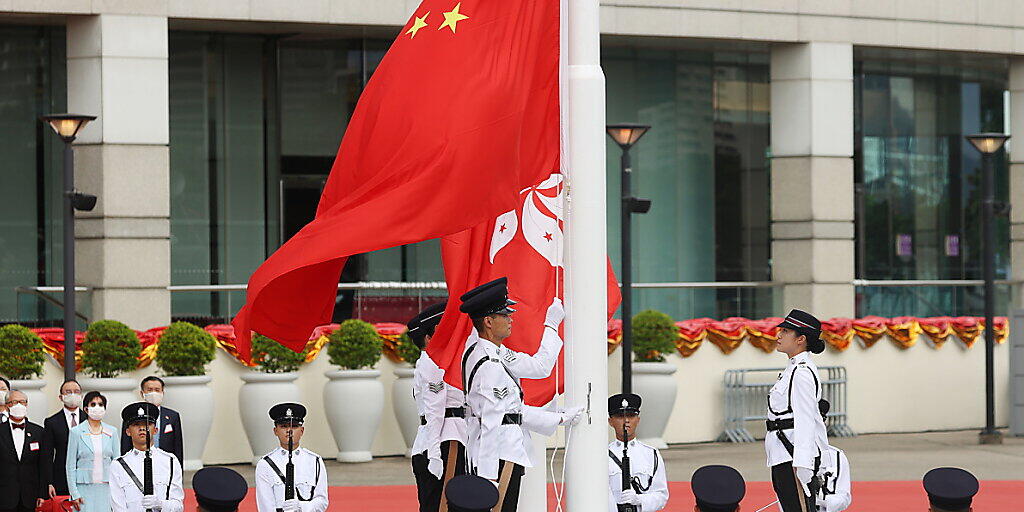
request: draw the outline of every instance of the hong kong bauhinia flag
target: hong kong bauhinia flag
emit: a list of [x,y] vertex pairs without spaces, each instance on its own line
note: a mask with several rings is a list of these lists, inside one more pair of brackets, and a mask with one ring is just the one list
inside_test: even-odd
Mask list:
[[543,184],[559,167],[559,0],[424,0],[404,27],[368,83],[351,118],[320,201],[315,219],[275,252],[249,279],[246,303],[233,321],[239,352],[248,357],[250,331],[258,332],[300,351],[316,326],[330,322],[339,276],[348,256],[459,233],[516,209],[522,198],[520,191]]

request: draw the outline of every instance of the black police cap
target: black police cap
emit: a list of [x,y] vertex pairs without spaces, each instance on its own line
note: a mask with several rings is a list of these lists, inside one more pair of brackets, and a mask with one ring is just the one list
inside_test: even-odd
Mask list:
[[489,481],[476,475],[464,474],[452,478],[448,483],[445,490],[445,496],[448,501],[448,507],[451,512],[487,512],[494,508],[498,501],[498,489]]
[[407,325],[407,334],[421,349],[423,346],[423,340],[426,335],[432,335],[433,331],[441,320],[448,301],[443,301],[427,307],[409,321]]
[[739,472],[732,467],[721,465],[710,465],[699,468],[691,477],[691,487],[695,497],[697,506],[702,512],[734,512],[745,494],[745,483]]
[[516,304],[516,302],[508,299],[507,277],[502,277],[476,287],[463,294],[460,298],[461,302],[460,311],[467,314],[472,318],[479,318],[494,314],[510,314],[516,311],[508,306]]
[[821,338],[821,323],[817,318],[810,314],[801,310],[793,309],[777,327],[781,328],[785,327],[793,330],[800,334],[805,335],[807,339],[807,348],[813,353],[818,354],[824,351],[825,347],[825,343]]
[[641,396],[632,393],[626,394],[621,393],[610,396],[608,400],[608,411],[610,416],[621,415],[627,412],[632,412],[639,413],[642,402]]
[[307,412],[306,408],[302,404],[296,403],[281,403],[274,406],[269,410],[269,414],[275,425],[302,426]]
[[124,425],[130,425],[135,423],[146,422],[156,424],[159,414],[159,408],[151,403],[145,402],[138,402],[127,405],[121,412],[122,421]]
[[237,510],[239,504],[245,497],[248,491],[248,484],[242,476],[233,470],[225,467],[206,467],[199,470],[192,478],[192,485],[198,505],[207,512],[231,512]]
[[925,474],[923,480],[923,485],[932,505],[945,510],[960,510],[970,507],[973,499],[979,489],[979,483],[976,477],[966,470],[950,467],[934,468]]

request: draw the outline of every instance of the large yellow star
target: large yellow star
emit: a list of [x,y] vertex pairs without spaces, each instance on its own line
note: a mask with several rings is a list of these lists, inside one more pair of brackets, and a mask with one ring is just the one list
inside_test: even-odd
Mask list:
[[429,16],[430,11],[421,17],[415,17],[413,25],[409,29],[406,33],[410,35],[410,39],[414,38],[418,31],[429,24],[425,23],[425,19]]
[[454,7],[452,11],[442,13],[445,19],[438,29],[441,30],[446,27],[449,27],[453,33],[456,33],[456,26],[458,22],[469,18],[465,15],[459,13],[461,2]]

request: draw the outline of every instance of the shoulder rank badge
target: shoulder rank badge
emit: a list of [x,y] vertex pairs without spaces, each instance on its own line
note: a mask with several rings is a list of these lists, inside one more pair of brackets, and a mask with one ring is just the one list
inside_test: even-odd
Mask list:
[[503,399],[508,395],[509,391],[507,387],[502,387],[504,388],[493,388],[493,392],[496,398],[501,399]]
[[439,393],[443,390],[444,386],[443,381],[436,382],[432,382],[428,383],[428,387],[431,392],[435,393]]
[[506,351],[505,351],[502,357],[506,363],[514,363],[518,357],[510,350]]

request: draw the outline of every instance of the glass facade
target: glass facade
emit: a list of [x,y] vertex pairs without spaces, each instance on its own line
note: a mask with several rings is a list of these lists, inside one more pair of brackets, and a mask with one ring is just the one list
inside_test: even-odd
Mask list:
[[[665,48],[646,44],[605,42],[601,55],[607,83],[607,118],[609,122],[639,122],[653,127],[631,151],[633,195],[653,200],[650,213],[633,216],[633,282],[770,281],[770,210],[768,152],[769,136],[769,74],[767,49],[731,53],[714,49]],[[704,317],[759,316],[772,313],[771,289],[638,289],[634,294],[634,311],[657,309],[677,319]],[[620,148],[609,140],[607,146],[608,248],[617,271],[620,259]]]
[[[1005,132],[1005,93],[1007,86],[1007,63],[1004,58],[915,51],[857,48],[855,55],[855,154],[857,202],[857,277],[872,280],[958,280],[982,278],[981,241],[981,156],[963,137],[974,132]],[[915,316],[980,314],[982,310],[982,287],[859,287],[857,295],[858,315]],[[1008,218],[999,216],[996,221],[997,279],[1006,279],[1009,267]],[[995,157],[997,200],[1007,201],[1008,181],[1005,153]],[[1005,311],[1007,291],[1002,290],[1001,307]]]
[[[17,287],[62,285],[62,187],[63,143],[38,119],[41,115],[66,111],[66,82],[65,33],[63,27],[0,26],[0,151],[3,161],[0,171],[0,304],[0,323],[17,321],[26,324],[49,325],[62,318],[62,310],[34,295],[15,291]],[[79,311],[87,311],[89,306],[80,302]],[[59,299],[60,293],[51,295]]]

